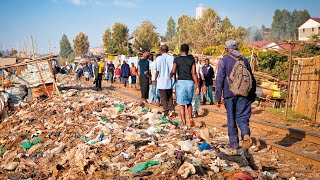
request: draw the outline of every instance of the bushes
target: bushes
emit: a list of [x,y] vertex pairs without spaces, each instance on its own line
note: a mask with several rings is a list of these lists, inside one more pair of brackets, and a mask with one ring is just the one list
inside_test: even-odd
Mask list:
[[257,68],[258,71],[269,73],[271,76],[280,78],[280,80],[284,80],[287,79],[288,70],[287,66],[287,62],[288,58],[286,55],[282,55],[278,53],[269,51],[265,52],[261,52],[259,55],[258,60],[259,64]]
[[[219,45],[221,46],[210,46],[206,48],[203,49],[203,54],[206,55],[211,55],[217,57],[217,56],[221,56],[223,52],[225,47],[224,45]],[[239,46],[239,52],[244,56],[250,56],[252,52],[252,48],[247,45],[243,43],[240,43]],[[254,50],[254,53],[260,52],[258,50]]]

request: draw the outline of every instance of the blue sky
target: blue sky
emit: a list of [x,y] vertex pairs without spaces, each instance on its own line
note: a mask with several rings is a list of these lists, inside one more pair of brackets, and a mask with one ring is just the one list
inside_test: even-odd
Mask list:
[[59,52],[59,41],[62,35],[66,34],[70,42],[78,32],[85,32],[89,37],[90,47],[96,47],[102,43],[101,37],[104,31],[107,26],[111,27],[116,22],[121,22],[127,25],[132,33],[137,26],[144,20],[149,20],[155,24],[159,33],[164,34],[166,30],[166,22],[171,15],[176,21],[180,15],[185,14],[195,17],[195,8],[200,4],[214,8],[221,18],[228,16],[233,25],[246,27],[265,24],[267,27],[271,26],[273,14],[275,9],[301,10],[307,9],[312,17],[320,17],[320,0],[231,0],[227,1],[223,0],[163,0],[159,1],[151,0],[1,0],[0,10],[0,14],[2,25],[0,32],[0,44],[2,44],[2,49],[7,49],[16,48],[18,43],[20,51],[23,47],[24,37],[28,40],[28,46],[30,49],[30,34],[32,33],[38,45],[38,51],[41,53],[46,53],[48,48],[48,41],[51,41],[52,51]]

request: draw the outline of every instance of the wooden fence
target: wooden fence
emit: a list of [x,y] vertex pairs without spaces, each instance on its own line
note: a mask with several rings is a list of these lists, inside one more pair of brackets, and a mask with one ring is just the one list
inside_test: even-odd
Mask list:
[[320,122],[320,63],[320,55],[312,58],[297,58],[293,60],[293,66],[291,78],[291,95],[290,100],[291,98],[290,104],[293,110],[299,113],[307,116],[316,122]]

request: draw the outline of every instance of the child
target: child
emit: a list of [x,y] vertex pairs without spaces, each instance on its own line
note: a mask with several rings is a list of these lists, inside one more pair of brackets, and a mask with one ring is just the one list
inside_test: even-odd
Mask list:
[[120,79],[120,66],[119,64],[115,70],[115,83],[117,79],[118,78],[119,78],[119,82],[121,82]]

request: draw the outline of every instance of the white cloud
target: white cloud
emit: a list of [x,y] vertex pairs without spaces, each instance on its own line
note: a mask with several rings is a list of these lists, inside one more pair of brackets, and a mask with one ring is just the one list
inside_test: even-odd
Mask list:
[[125,8],[130,8],[137,7],[137,2],[134,0],[113,0],[112,4],[116,6],[122,7]]
[[71,3],[78,6],[81,5],[85,5],[89,3],[91,1],[89,0],[70,0]]
[[138,3],[142,0],[50,0],[54,3],[60,3],[64,1],[65,2],[67,2],[77,6],[84,6],[89,5],[102,6],[108,4],[119,7],[124,8],[133,8],[137,7]]

